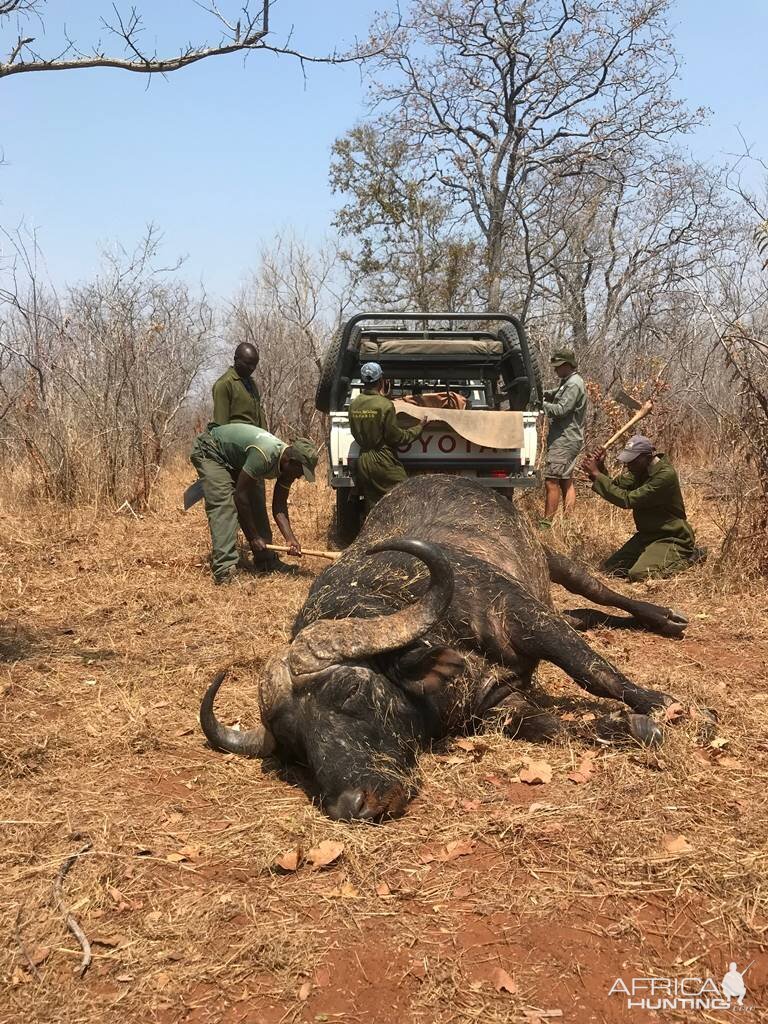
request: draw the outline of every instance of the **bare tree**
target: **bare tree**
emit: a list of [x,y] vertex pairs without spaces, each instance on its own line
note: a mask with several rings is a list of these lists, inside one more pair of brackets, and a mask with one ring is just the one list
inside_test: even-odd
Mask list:
[[352,245],[341,254],[348,268],[361,280],[364,301],[380,308],[429,311],[465,309],[473,303],[479,282],[476,268],[477,244],[467,236],[449,202],[439,193],[434,172],[414,160],[403,140],[385,140],[372,124],[357,126],[334,144],[330,175],[333,189],[347,198],[336,216],[335,225]]
[[533,176],[583,175],[613,154],[632,148],[641,140],[663,141],[687,130],[701,118],[671,96],[670,85],[677,69],[665,17],[672,0],[501,0],[422,0],[398,25],[385,17],[378,23],[380,55],[372,64],[376,71],[371,118],[390,143],[398,140],[409,147],[412,158],[431,170],[455,209],[473,221],[483,241],[488,309],[500,308],[505,258],[519,228],[513,215]]
[[4,365],[0,391],[9,406],[6,416],[5,447],[17,461],[25,457],[34,477],[33,491],[59,500],[96,499],[147,505],[159,470],[177,441],[180,413],[209,355],[213,316],[204,297],[191,296],[186,285],[156,267],[160,237],[151,228],[134,254],[119,250],[106,256],[104,272],[95,280],[71,289],[61,298],[42,283],[36,264],[36,244],[18,236],[15,240],[16,261],[0,326],[0,348]]
[[263,248],[259,269],[234,301],[225,326],[229,350],[233,342],[250,341],[258,347],[260,354],[259,379],[269,428],[281,436],[323,436],[319,415],[315,407],[315,392],[326,344],[343,317],[351,299],[351,283],[339,273],[339,257],[335,246],[327,245],[315,252],[291,235],[278,235],[270,246]]
[[[64,26],[62,42],[55,51],[44,55],[36,46],[37,36],[50,27],[47,23],[47,0],[0,0],[0,25],[15,15],[15,27],[5,62],[0,61],[0,77],[30,72],[71,70],[90,68],[114,68],[142,74],[164,74],[176,71],[205,59],[240,52],[262,51],[293,56],[303,63],[339,63],[364,60],[377,51],[366,43],[357,43],[347,52],[333,52],[325,55],[304,53],[292,47],[289,40],[282,44],[270,41],[272,30],[269,22],[275,0],[251,0],[231,5],[232,14],[223,11],[215,0],[191,0],[193,5],[209,16],[217,38],[182,45],[173,54],[163,54],[144,44],[145,25],[143,16],[135,6],[122,13],[114,4],[112,19],[101,19],[97,31],[99,37],[103,33],[114,42],[119,51],[110,53],[100,38],[88,45],[71,38]],[[180,25],[180,34],[185,33],[185,25]]]

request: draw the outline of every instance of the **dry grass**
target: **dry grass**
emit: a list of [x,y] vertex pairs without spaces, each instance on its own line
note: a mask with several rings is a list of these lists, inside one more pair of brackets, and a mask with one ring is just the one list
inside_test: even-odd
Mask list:
[[[593,631],[593,645],[638,681],[718,709],[723,747],[702,749],[693,722],[673,727],[660,754],[609,748],[599,751],[594,777],[581,785],[566,780],[588,747],[576,739],[541,748],[492,735],[470,751],[449,743],[421,758],[422,790],[405,819],[376,828],[331,823],[271,767],[214,753],[205,747],[196,725],[199,698],[214,668],[236,659],[241,683],[222,694],[223,709],[246,723],[256,704],[249,672],[283,642],[320,562],[307,563],[296,578],[245,579],[233,588],[215,589],[206,574],[207,535],[200,508],[185,518],[176,508],[183,478],[165,480],[155,511],[141,519],[96,511],[0,508],[0,678],[3,688],[2,927],[4,935],[0,1020],[185,1022],[378,1021],[535,1021],[535,1010],[563,1010],[567,1022],[638,1020],[606,994],[614,978],[650,971],[678,976],[688,961],[720,978],[727,960],[756,961],[747,979],[754,1004],[767,1004],[766,842],[768,589],[740,567],[709,565],[645,588],[652,599],[680,608],[692,618],[686,639],[673,642],[626,629]],[[573,522],[556,530],[557,541],[591,559],[626,537],[627,517],[586,496]],[[74,864],[64,883],[64,897],[93,943],[94,963],[81,981],[74,974],[81,954],[52,901],[52,887],[63,860],[90,839],[94,847]],[[294,513],[304,544],[324,545],[330,504],[328,490],[301,488]],[[274,871],[276,856],[325,839],[343,842],[344,855],[326,870]],[[576,718],[594,708],[556,668],[544,665],[539,678],[551,693],[572,698]],[[717,546],[717,516],[692,492],[690,513],[706,543]],[[525,760],[543,758],[553,766],[553,782],[533,788],[515,780]],[[517,993],[496,992],[492,977],[500,966],[515,978]],[[690,851],[669,854],[663,838],[683,835]],[[23,948],[39,961],[37,978],[25,963]],[[564,608],[584,603],[564,595]]]

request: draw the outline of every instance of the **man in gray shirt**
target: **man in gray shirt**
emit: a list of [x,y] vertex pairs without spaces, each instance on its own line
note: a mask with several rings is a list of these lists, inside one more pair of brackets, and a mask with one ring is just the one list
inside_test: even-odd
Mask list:
[[549,420],[546,461],[544,466],[545,486],[545,512],[540,524],[544,527],[550,526],[561,499],[566,513],[574,507],[576,498],[573,476],[577,460],[584,446],[584,426],[587,408],[587,395],[584,381],[576,371],[577,361],[572,349],[557,349],[552,355],[550,362],[560,380],[559,387],[544,391],[544,410]]

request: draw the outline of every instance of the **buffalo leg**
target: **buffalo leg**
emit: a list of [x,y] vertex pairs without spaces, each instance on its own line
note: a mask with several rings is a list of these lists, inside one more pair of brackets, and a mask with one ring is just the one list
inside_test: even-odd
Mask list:
[[483,712],[483,725],[486,730],[501,730],[509,737],[535,742],[550,740],[557,736],[561,729],[561,723],[556,716],[538,706],[520,692],[514,690]]
[[688,623],[682,615],[666,608],[625,596],[611,589],[581,566],[557,552],[545,548],[551,582],[562,586],[571,593],[577,594],[599,605],[618,608],[628,612],[639,622],[651,630],[667,636],[678,636],[683,633]]
[[674,698],[664,693],[644,688],[633,683],[614,666],[592,649],[579,634],[563,618],[534,598],[520,585],[509,580],[504,595],[495,602],[499,625],[504,629],[511,645],[523,655],[552,662],[565,671],[580,686],[595,696],[621,701],[641,716],[673,703]]

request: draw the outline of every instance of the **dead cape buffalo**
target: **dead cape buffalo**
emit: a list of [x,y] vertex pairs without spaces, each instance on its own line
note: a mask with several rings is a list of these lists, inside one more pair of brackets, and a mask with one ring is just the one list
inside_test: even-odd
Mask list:
[[513,504],[466,478],[418,475],[397,486],[372,510],[357,541],[317,578],[294,625],[292,645],[266,663],[260,688],[261,727],[242,732],[222,725],[214,715],[214,699],[226,673],[213,680],[202,701],[200,723],[211,746],[251,756],[273,755],[309,770],[322,805],[332,818],[374,820],[403,813],[412,792],[417,753],[435,739],[489,724],[527,739],[554,735],[560,722],[537,703],[532,678],[540,658],[555,663],[592,695],[618,700],[629,708],[603,719],[642,743],[659,743],[662,728],[648,715],[674,701],[669,695],[636,685],[590,647],[564,616],[552,610],[550,580],[598,604],[622,608],[647,628],[671,636],[682,634],[687,620],[669,610],[616,593],[563,556],[547,550]]

